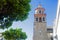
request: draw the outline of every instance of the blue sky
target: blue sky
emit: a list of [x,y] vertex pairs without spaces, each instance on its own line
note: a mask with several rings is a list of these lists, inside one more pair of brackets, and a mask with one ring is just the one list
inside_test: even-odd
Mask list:
[[46,15],[47,26],[52,26],[53,20],[55,19],[57,8],[57,2],[59,1],[55,0],[31,0],[31,4],[30,2],[31,7],[31,11],[29,12],[29,16],[28,17],[25,21],[21,22],[20,21],[16,22],[13,22],[12,27],[15,28],[22,28],[23,31],[26,32],[28,37],[27,40],[32,40],[33,38],[33,33],[34,21],[34,16],[35,10],[38,6],[40,3],[43,7],[44,9],[45,7],[45,12],[47,16]]

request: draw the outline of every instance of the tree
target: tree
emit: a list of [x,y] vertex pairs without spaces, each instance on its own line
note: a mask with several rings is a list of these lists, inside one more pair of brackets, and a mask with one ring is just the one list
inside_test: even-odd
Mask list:
[[7,27],[11,26],[13,21],[20,21],[18,20],[22,21],[26,19],[29,13],[28,13],[30,10],[30,3],[29,5],[30,1],[31,0],[0,0],[0,28],[4,29],[5,28],[9,28]]
[[6,30],[6,31],[2,33],[5,39],[8,40],[19,40],[24,39],[25,40],[27,37],[25,32],[22,32],[22,29],[14,29],[10,28],[12,29]]

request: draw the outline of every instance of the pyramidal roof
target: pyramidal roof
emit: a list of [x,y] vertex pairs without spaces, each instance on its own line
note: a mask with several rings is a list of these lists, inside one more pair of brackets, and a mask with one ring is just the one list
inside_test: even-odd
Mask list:
[[42,7],[41,3],[39,6],[38,4],[38,8],[42,8]]

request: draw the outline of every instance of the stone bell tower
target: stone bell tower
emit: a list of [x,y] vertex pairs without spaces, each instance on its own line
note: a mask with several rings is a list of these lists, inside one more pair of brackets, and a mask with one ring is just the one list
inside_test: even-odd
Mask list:
[[34,27],[33,32],[34,30],[33,35],[33,40],[48,40],[47,32],[46,23],[46,14],[44,13],[45,9],[41,7],[43,6],[39,5],[38,4],[38,8],[35,9],[34,20]]

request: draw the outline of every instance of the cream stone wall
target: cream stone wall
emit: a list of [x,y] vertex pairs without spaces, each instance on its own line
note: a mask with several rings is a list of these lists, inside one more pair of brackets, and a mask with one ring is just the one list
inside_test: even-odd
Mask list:
[[48,37],[47,33],[46,22],[35,22],[34,25],[34,29],[33,40],[50,40]]

